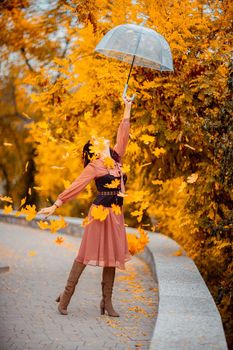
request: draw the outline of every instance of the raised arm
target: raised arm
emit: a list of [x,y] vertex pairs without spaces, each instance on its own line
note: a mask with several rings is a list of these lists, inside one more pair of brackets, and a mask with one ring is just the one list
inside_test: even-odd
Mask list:
[[113,148],[120,156],[122,158],[125,153],[127,146],[129,138],[130,122],[130,118],[131,104],[126,104],[125,106],[124,115],[123,119],[122,119],[118,128],[117,135],[116,143]]
[[69,188],[68,188],[58,195],[58,196],[54,204],[59,207],[66,202],[72,199],[78,195],[88,184],[90,181],[96,177],[96,169],[94,164],[90,162],[84,169],[81,173],[72,183]]

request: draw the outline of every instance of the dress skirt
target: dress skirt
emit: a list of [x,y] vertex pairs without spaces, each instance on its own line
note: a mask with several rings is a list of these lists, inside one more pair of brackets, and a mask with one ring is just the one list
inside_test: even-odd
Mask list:
[[131,260],[132,256],[129,251],[125,227],[124,224],[124,216],[123,207],[121,207],[121,213],[116,214],[111,207],[108,208],[109,212],[106,218],[102,221],[93,218],[91,214],[91,209],[96,204],[91,204],[87,215],[89,223],[84,227],[84,231],[76,260],[79,262],[90,265],[99,266],[114,266],[125,271],[125,262]]

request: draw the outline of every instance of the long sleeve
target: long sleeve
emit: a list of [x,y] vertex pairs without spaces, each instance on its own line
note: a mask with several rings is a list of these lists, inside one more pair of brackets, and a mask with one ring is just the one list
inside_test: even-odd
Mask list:
[[94,164],[90,162],[84,169],[81,173],[72,183],[69,188],[65,189],[62,193],[59,194],[55,202],[53,203],[55,204],[59,207],[66,202],[72,199],[78,195],[88,184],[90,181],[96,177],[96,169]]
[[131,121],[127,118],[123,118],[120,123],[119,128],[118,126],[117,138],[116,143],[113,148],[120,156],[122,158],[125,153],[129,138],[130,122]]

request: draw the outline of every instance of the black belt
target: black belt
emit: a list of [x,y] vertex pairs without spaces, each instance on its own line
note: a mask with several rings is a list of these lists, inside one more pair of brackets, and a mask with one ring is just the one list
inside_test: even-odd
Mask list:
[[98,192],[98,194],[103,195],[112,195],[117,194],[120,192],[118,191],[100,191],[102,192]]

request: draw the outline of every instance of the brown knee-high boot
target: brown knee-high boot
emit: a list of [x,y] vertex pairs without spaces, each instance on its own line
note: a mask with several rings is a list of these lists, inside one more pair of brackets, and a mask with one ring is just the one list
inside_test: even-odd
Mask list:
[[62,292],[55,301],[60,302],[58,306],[58,309],[61,314],[66,315],[68,314],[67,309],[67,307],[74,292],[80,276],[86,266],[87,265],[80,262],[79,262],[75,259],[72,266],[63,294]]
[[102,299],[100,305],[100,310],[101,314],[105,314],[105,308],[107,311],[109,316],[119,317],[120,316],[114,309],[112,303],[112,296],[114,281],[115,275],[115,271],[116,267],[108,266],[104,266],[103,270],[102,279],[101,286],[102,284]]

